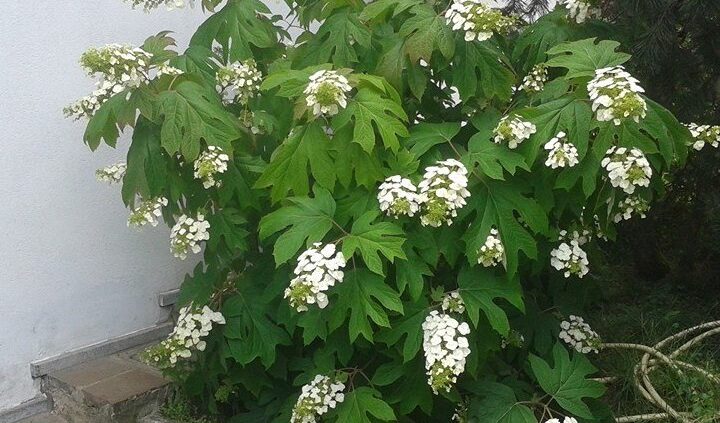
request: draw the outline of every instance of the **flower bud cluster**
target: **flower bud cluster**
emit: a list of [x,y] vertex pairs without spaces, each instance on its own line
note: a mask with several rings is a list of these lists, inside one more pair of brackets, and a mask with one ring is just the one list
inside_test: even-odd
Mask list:
[[134,209],[130,213],[127,223],[128,227],[134,227],[139,228],[148,224],[154,227],[159,223],[158,218],[162,216],[162,207],[167,206],[169,201],[164,197],[158,197],[149,200],[143,201]]
[[344,278],[343,269],[346,263],[343,253],[336,250],[335,244],[327,244],[323,247],[321,243],[313,243],[314,247],[305,251],[298,257],[296,267],[294,271],[295,276],[284,293],[284,297],[288,298],[290,305],[299,312],[308,311],[308,305],[317,304],[320,309],[325,308],[328,304],[328,298],[325,292],[336,283],[341,283]]
[[596,70],[594,78],[588,83],[587,87],[592,103],[592,109],[596,114],[597,121],[611,121],[617,126],[624,120],[629,118],[637,122],[646,116],[647,106],[646,102],[640,94],[645,90],[639,85],[639,81],[626,72],[623,66],[616,66]]
[[495,266],[503,262],[505,253],[504,247],[499,237],[499,231],[495,228],[491,228],[490,233],[487,237],[484,244],[478,251],[478,263],[486,267],[490,267]]
[[648,161],[642,151],[636,148],[629,148],[612,146],[606,153],[606,157],[602,160],[601,165],[608,173],[612,187],[621,188],[626,194],[633,194],[637,186],[644,187],[648,187],[652,176],[652,169]]
[[417,187],[413,184],[411,180],[398,175],[394,175],[385,179],[385,181],[380,185],[377,197],[380,205],[380,210],[389,216],[397,218],[404,215],[412,217],[419,211],[420,207],[419,196],[417,192]]
[[191,304],[181,309],[177,323],[172,333],[164,341],[144,352],[144,360],[152,365],[165,369],[174,367],[180,359],[186,359],[192,356],[193,351],[204,351],[207,343],[202,339],[209,334],[214,324],[226,324],[224,316],[219,312],[215,312],[206,305],[201,308]]
[[101,169],[96,170],[96,179],[100,182],[105,182],[110,184],[119,183],[121,182],[127,170],[127,166],[125,162],[120,162]]
[[599,335],[580,317],[571,315],[568,321],[561,322],[561,331],[558,337],[572,348],[579,352],[584,353],[594,352],[597,353],[601,342]]
[[210,145],[198,158],[194,163],[194,178],[202,180],[203,187],[207,189],[213,186],[221,186],[221,181],[215,179],[216,175],[224,173],[228,167],[229,157],[220,147]]
[[151,65],[152,54],[141,49],[127,45],[109,44],[103,47],[90,49],[81,56],[80,63],[90,76],[98,76],[100,79],[97,84],[96,90],[90,95],[82,98],[64,109],[65,115],[73,118],[91,117],[100,107],[106,101],[112,96],[129,88],[137,87],[149,79],[149,72]]
[[650,209],[650,205],[648,201],[638,196],[633,196],[622,199],[618,204],[618,212],[614,215],[613,219],[616,224],[624,220],[630,220],[635,215],[639,215],[642,219],[646,218],[646,212]]
[[460,322],[446,314],[442,314],[434,309],[426,318],[422,325],[423,333],[423,343],[428,381],[434,393],[437,394],[441,391],[449,391],[457,381],[457,377],[464,373],[466,359],[470,353],[469,343],[466,336],[470,333],[469,325],[464,322]]
[[710,126],[712,125],[698,125],[694,123],[691,123],[687,126],[695,140],[692,147],[699,152],[707,144],[709,144],[716,149],[720,144],[720,125]]
[[445,14],[446,22],[455,31],[464,31],[464,37],[465,41],[484,41],[490,39],[494,32],[501,34],[506,34],[510,32],[515,24],[515,19],[511,17],[503,15],[500,10],[491,8],[484,4],[482,0],[453,0],[452,4]]
[[578,152],[574,144],[568,142],[566,133],[561,131],[553,138],[545,144],[544,149],[548,151],[548,157],[545,163],[545,165],[553,169],[560,167],[573,167],[579,163]]
[[443,298],[441,306],[444,313],[455,313],[460,314],[464,313],[465,309],[465,305],[463,300],[457,291],[453,291],[446,294]]
[[341,382],[328,376],[322,375],[317,375],[312,381],[301,388],[301,393],[292,411],[290,423],[313,423],[317,422],[319,417],[323,415],[344,401],[344,395],[345,385]]
[[220,67],[217,72],[216,77],[218,90],[222,95],[224,104],[236,103],[244,105],[259,92],[260,84],[262,80],[262,74],[257,68],[256,62],[252,59],[242,62],[236,62],[229,65]]
[[145,12],[148,13],[157,8],[163,5],[167,8],[168,11],[184,8],[189,5],[192,6],[193,4],[193,0],[124,0],[129,3],[134,8],[142,7]]
[[195,253],[199,253],[201,250],[200,242],[208,240],[210,236],[209,232],[210,224],[201,213],[194,218],[184,215],[180,216],[171,230],[170,237],[171,250],[175,256],[183,260],[186,259],[189,252]]
[[590,241],[590,231],[585,231],[581,234],[575,231],[571,234],[564,230],[560,232],[559,240],[562,241],[560,245],[551,251],[551,266],[559,271],[564,272],[564,277],[569,278],[572,274],[582,279],[589,271],[589,261],[586,252],[580,247]]
[[568,12],[568,16],[572,19],[579,23],[583,23],[589,17],[599,16],[599,10],[592,6],[588,0],[559,0],[558,3],[564,5]]
[[531,70],[529,74],[525,76],[520,87],[523,90],[529,93],[538,92],[542,91],[547,81],[548,77],[547,67],[542,63],[534,66]]
[[519,117],[504,116],[500,121],[496,128],[494,130],[494,142],[499,144],[505,142],[507,142],[509,149],[516,149],[522,142],[530,138],[537,130],[536,126],[530,122],[524,121]]
[[156,77],[160,77],[164,75],[169,76],[178,76],[184,73],[182,70],[170,65],[169,62],[166,62],[157,67]]
[[347,93],[352,89],[347,78],[336,71],[328,70],[320,70],[309,77],[309,83],[304,91],[307,106],[312,109],[314,115],[317,116],[323,115],[330,116],[337,114],[341,108],[347,107]]
[[422,205],[421,225],[426,226],[438,227],[445,223],[451,226],[453,219],[457,215],[457,211],[466,205],[466,199],[471,195],[467,189],[468,183],[468,171],[462,163],[453,159],[438,161],[435,166],[426,167],[422,180],[419,185],[420,193],[419,200]]

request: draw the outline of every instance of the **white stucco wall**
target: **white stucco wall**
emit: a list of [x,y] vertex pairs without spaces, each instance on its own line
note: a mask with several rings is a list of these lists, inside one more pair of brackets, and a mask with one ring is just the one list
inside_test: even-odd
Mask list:
[[192,31],[203,18],[201,10],[167,12],[163,10],[149,15],[134,10],[119,0],[3,0],[0,19],[0,212],[2,237],[0,251],[0,412],[36,396],[38,391],[30,376],[29,362],[150,326],[167,317],[156,304],[156,293],[177,287],[192,263],[182,263],[169,253],[168,229],[159,227],[137,232],[126,227],[127,211],[123,208],[118,188],[96,183],[94,169],[124,159],[128,142],[120,142],[116,151],[105,147],[93,154],[82,142],[83,123],[64,119],[61,110],[69,102],[90,92],[93,86],[77,64],[80,54],[89,47],[114,42],[141,44],[145,37],[165,29],[174,30],[180,46],[184,47]]

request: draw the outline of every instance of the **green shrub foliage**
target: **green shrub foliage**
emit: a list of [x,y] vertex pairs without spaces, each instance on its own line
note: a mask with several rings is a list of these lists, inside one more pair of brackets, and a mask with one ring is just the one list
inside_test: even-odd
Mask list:
[[[122,199],[132,211],[129,225],[156,225],[160,217],[172,227],[172,250],[179,258],[203,257],[181,286],[181,317],[174,335],[146,355],[177,380],[186,394],[209,412],[234,422],[341,421],[449,421],[534,422],[570,416],[582,421],[606,421],[608,415],[598,401],[605,388],[589,378],[596,372],[588,357],[602,345],[581,319],[570,320],[592,337],[592,346],[559,322],[579,313],[603,288],[592,272],[597,243],[613,241],[617,224],[644,214],[648,205],[665,191],[664,173],[684,163],[693,136],[671,113],[642,94],[641,84],[621,68],[630,57],[615,40],[599,39],[604,27],[590,19],[580,25],[564,5],[530,24],[470,1],[379,0],[370,2],[302,0],[290,3],[290,17],[275,16],[258,0],[202,0],[208,16],[181,54],[166,31],[150,38],[139,48],[116,45],[91,50],[80,60],[89,73],[101,77],[97,91],[66,109],[69,115],[89,118],[84,140],[93,151],[101,145],[128,149],[127,162],[98,171],[98,179],[122,183]],[[133,134],[128,146],[118,139],[122,131]],[[151,8],[161,2],[131,2]]]

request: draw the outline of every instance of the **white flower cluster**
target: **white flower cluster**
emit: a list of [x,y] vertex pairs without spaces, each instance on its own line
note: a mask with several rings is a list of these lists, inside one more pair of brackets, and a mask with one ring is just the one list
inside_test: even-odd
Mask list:
[[596,69],[594,78],[588,83],[587,87],[592,103],[592,109],[596,114],[597,121],[612,121],[615,125],[619,125],[625,119],[629,118],[637,122],[646,116],[647,104],[640,94],[645,90],[639,85],[639,81],[633,77],[621,66]]
[[133,8],[137,8],[141,6],[147,14],[148,13],[157,8],[163,5],[167,8],[168,11],[184,8],[189,5],[192,6],[193,4],[193,0],[124,0],[131,4]]
[[162,207],[167,206],[169,201],[164,197],[159,197],[144,201],[143,201],[134,209],[130,213],[127,223],[128,227],[134,227],[139,228],[148,224],[154,227],[159,223],[158,218],[162,216]]
[[334,409],[338,404],[344,401],[345,384],[328,376],[321,375],[317,375],[312,381],[301,388],[301,393],[293,409],[290,423],[317,423],[317,418],[327,413],[330,409]]
[[564,276],[568,279],[571,275],[575,275],[581,278],[589,272],[589,261],[586,253],[581,247],[590,240],[590,235],[589,231],[585,231],[581,234],[575,231],[569,237],[567,231],[562,230],[560,233],[559,241],[564,241],[556,248],[551,251],[551,265],[557,270],[564,272]]
[[494,131],[494,142],[499,144],[507,141],[509,149],[515,149],[524,141],[537,131],[536,127],[533,123],[524,121],[519,117],[504,116],[500,121]]
[[90,76],[100,76],[96,89],[91,95],[82,98],[64,109],[65,116],[77,118],[90,117],[98,110],[100,106],[112,96],[130,87],[136,87],[149,79],[148,73],[151,65],[152,54],[141,49],[127,45],[110,44],[103,47],[90,49],[81,56],[80,62]]
[[229,157],[220,147],[210,145],[196,160],[194,163],[194,178],[202,180],[203,187],[207,189],[213,186],[221,186],[221,181],[215,179],[215,175],[224,173],[228,167]]
[[648,201],[638,196],[631,196],[620,201],[617,206],[618,210],[613,219],[616,224],[623,220],[630,220],[635,215],[639,215],[642,219],[646,218],[646,212],[650,209],[650,205]]
[[204,351],[207,343],[202,339],[209,334],[214,324],[226,324],[224,316],[219,312],[215,312],[207,306],[196,307],[191,304],[181,309],[177,323],[172,333],[163,341],[145,352],[144,359],[150,364],[163,369],[175,367],[179,359],[186,359],[191,357],[194,350]]
[[199,214],[194,218],[184,215],[180,216],[171,230],[170,237],[171,250],[175,256],[183,260],[186,259],[189,252],[195,253],[199,253],[201,250],[200,242],[208,240],[210,236],[208,230],[210,227],[210,222],[206,221],[204,215]]
[[511,17],[505,16],[499,10],[491,8],[485,5],[482,0],[453,0],[452,4],[445,14],[446,22],[455,31],[464,31],[464,37],[465,41],[484,41],[490,39],[495,31],[500,34],[509,33],[515,24],[515,20]]
[[692,147],[699,152],[707,144],[709,144],[716,149],[720,144],[720,126],[716,125],[715,126],[707,125],[698,125],[694,123],[687,124],[687,126],[695,140]]
[[562,421],[562,422],[557,418],[553,418],[549,420],[548,420],[544,423],[578,423],[578,422],[575,418],[569,417],[565,417]]
[[317,304],[319,308],[325,308],[328,304],[328,298],[325,292],[336,283],[341,283],[344,278],[343,269],[346,263],[343,253],[336,250],[335,244],[327,244],[321,248],[322,243],[313,243],[314,247],[303,252],[298,258],[294,273],[296,277],[290,281],[289,287],[284,291],[284,297],[289,299],[289,304],[299,312],[307,311],[310,304]]
[[490,267],[495,266],[503,262],[505,253],[504,247],[499,237],[499,231],[495,228],[491,228],[490,233],[487,237],[484,244],[478,252],[478,263],[486,267]]
[[434,393],[437,394],[441,391],[449,391],[456,382],[458,376],[464,372],[467,356],[471,353],[467,336],[470,332],[470,328],[467,323],[458,321],[446,314],[442,314],[434,309],[426,318],[422,325],[423,335],[423,343],[428,381]]
[[578,352],[585,353],[593,352],[597,353],[601,342],[599,335],[580,317],[571,315],[568,321],[562,321],[560,326],[561,330],[558,337]]
[[593,235],[591,231],[587,229],[583,229],[582,231],[574,230],[570,232],[566,230],[560,230],[558,240],[568,242],[573,241],[577,241],[580,246],[582,246],[591,241]]
[[637,186],[644,187],[648,187],[652,176],[652,169],[648,161],[642,151],[636,148],[629,149],[624,147],[620,147],[612,146],[606,153],[606,157],[602,160],[601,165],[608,173],[612,187],[621,188],[626,194],[633,194]]
[[347,105],[347,93],[352,89],[347,78],[336,71],[328,70],[320,70],[309,77],[309,83],[303,92],[306,94],[306,103],[308,107],[312,108],[314,115],[318,116],[322,115],[331,116],[337,114],[340,108],[345,108]]
[[465,305],[463,300],[457,291],[452,291],[444,296],[441,305],[443,312],[448,313],[456,313],[460,314],[464,313],[465,309]]
[[156,77],[160,77],[164,75],[171,76],[178,76],[184,73],[182,70],[170,65],[169,62],[166,62],[158,66],[157,70]]
[[242,62],[236,62],[229,65],[220,67],[217,72],[216,77],[218,90],[223,96],[223,103],[229,104],[234,102],[243,105],[247,104],[249,100],[255,96],[259,90],[262,79],[262,74],[257,68],[256,62],[252,59]]
[[111,184],[117,183],[121,182],[127,170],[127,166],[125,162],[121,162],[96,170],[96,179],[100,182],[105,182]]
[[548,78],[547,67],[542,63],[534,66],[531,70],[529,74],[525,76],[520,87],[523,90],[529,93],[542,91]]
[[387,177],[379,187],[377,198],[379,202],[381,211],[392,217],[407,216],[412,217],[419,211],[420,207],[419,196],[417,192],[417,187],[413,184],[411,180],[398,175]]
[[588,17],[599,16],[599,11],[595,8],[586,0],[560,0],[558,3],[564,5],[568,12],[569,17],[574,20],[578,23],[583,23]]
[[438,227],[445,223],[451,226],[453,218],[457,216],[457,211],[466,205],[466,199],[471,195],[467,189],[468,183],[468,171],[462,163],[453,159],[438,161],[435,166],[426,167],[422,180],[419,185],[420,193],[419,199],[422,206],[421,225],[426,226]]
[[545,165],[553,169],[560,167],[572,167],[578,164],[579,162],[577,149],[573,143],[568,142],[566,133],[561,131],[554,137],[544,145],[544,149],[548,151],[548,157],[545,163]]

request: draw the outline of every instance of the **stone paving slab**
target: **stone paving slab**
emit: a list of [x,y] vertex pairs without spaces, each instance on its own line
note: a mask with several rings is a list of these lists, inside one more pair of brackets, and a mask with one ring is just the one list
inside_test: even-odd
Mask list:
[[84,398],[94,406],[115,405],[131,399],[137,396],[166,386],[169,382],[159,372],[132,359],[127,356],[116,355],[95,360],[66,369],[51,373],[48,376],[58,382],[71,392],[81,393]]
[[[51,372],[44,378],[43,391],[53,398],[55,405],[54,412],[66,420],[56,421],[50,420],[46,423],[138,423],[140,419],[157,411],[166,398],[170,388],[169,381],[158,370],[139,361],[136,356],[143,348],[137,348],[90,361],[68,368]],[[41,421],[28,423],[45,423]]]
[[166,379],[151,372],[141,369],[133,369],[107,378],[83,388],[83,392],[88,400],[95,405],[100,406],[108,404],[115,405],[143,394],[164,387],[168,382]]

